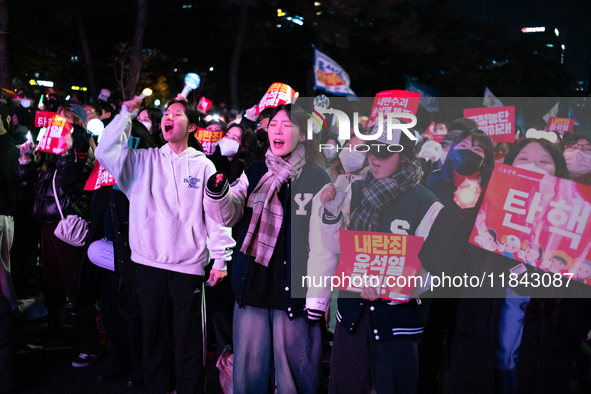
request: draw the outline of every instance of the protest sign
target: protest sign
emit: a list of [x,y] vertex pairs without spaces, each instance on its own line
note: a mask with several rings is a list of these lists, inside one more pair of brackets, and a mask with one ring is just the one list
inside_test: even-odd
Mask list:
[[117,183],[110,173],[96,160],[95,164],[85,185],[84,190],[91,191],[97,190],[104,186],[109,186],[114,185]]
[[213,102],[210,100],[202,96],[199,101],[197,110],[205,115],[209,110],[211,107]]
[[564,118],[556,117],[550,117],[546,129],[548,131],[555,131],[559,132],[562,137],[565,132],[572,132],[575,124],[575,119]]
[[[418,93],[401,90],[391,90],[389,91],[383,91],[376,94],[369,118],[368,128],[374,125],[378,118],[379,113],[383,113],[385,120],[388,113],[396,112],[400,113],[408,113],[416,115],[420,101],[421,95]],[[401,119],[406,122],[410,122],[410,119]]]
[[463,110],[464,117],[472,119],[478,124],[478,128],[490,136],[493,141],[498,143],[505,142],[511,143],[515,142],[515,106],[506,106],[504,107],[468,108]]
[[224,133],[221,131],[212,131],[202,128],[198,128],[195,133],[195,137],[200,141],[203,147],[204,153],[207,155],[211,155],[215,150],[218,141],[222,138]]
[[573,274],[573,279],[591,285],[591,262],[589,256],[591,245],[591,226],[589,219],[591,212],[591,187],[553,176],[501,164],[496,164],[469,241],[482,248],[548,271],[564,275]]
[[73,125],[66,119],[58,116],[53,117],[51,120],[39,143],[38,149],[43,152],[58,154],[64,153],[67,149],[66,137],[72,134]]
[[56,112],[42,111],[37,110],[35,116],[34,123],[34,127],[47,127],[52,118],[56,116],[57,114]]
[[335,274],[338,277],[346,277],[352,279],[348,281],[342,281],[338,288],[343,290],[360,293],[365,286],[365,278],[375,277],[372,282],[367,278],[369,284],[377,284],[380,294],[380,298],[397,301],[409,302],[415,283],[414,279],[410,279],[418,274],[421,264],[418,258],[418,253],[424,241],[422,237],[387,233],[341,230],[339,235],[341,250],[340,261]]
[[292,103],[296,93],[289,85],[282,83],[273,83],[260,101],[257,107],[256,116],[257,116],[265,109],[271,107],[276,107],[280,105]]

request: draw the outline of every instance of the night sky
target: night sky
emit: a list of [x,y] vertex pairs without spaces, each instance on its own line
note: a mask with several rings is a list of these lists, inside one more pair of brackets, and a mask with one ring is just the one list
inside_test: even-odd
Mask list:
[[[577,78],[583,78],[587,71],[591,53],[591,33],[590,29],[591,9],[591,0],[570,0],[566,1],[544,0],[480,0],[476,1],[464,0],[448,0],[455,6],[458,11],[470,18],[479,21],[503,26],[502,30],[510,32],[514,38],[521,33],[520,28],[525,27],[545,26],[553,31],[553,27],[566,28],[566,42],[565,62],[571,74]],[[430,1],[422,1],[422,3],[430,3]]]

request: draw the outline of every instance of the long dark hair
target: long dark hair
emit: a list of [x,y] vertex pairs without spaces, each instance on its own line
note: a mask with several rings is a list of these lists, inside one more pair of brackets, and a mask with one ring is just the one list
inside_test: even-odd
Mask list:
[[242,151],[235,158],[239,157],[244,160],[245,166],[249,166],[251,164],[255,161],[259,159],[259,149],[257,141],[256,136],[252,130],[240,124],[231,124],[227,129],[226,133],[233,128],[239,128],[242,134],[241,141]]
[[[287,104],[276,107],[271,115],[269,124],[280,111],[285,111],[293,124],[297,126],[302,134],[306,135],[308,117],[299,106],[292,104]],[[306,163],[323,167],[324,161],[323,157],[319,150],[318,144],[315,138],[308,140],[307,137],[303,143],[306,153]]]
[[564,158],[558,147],[545,139],[533,139],[524,139],[513,147],[505,157],[504,164],[513,165],[514,160],[521,150],[531,143],[535,142],[541,145],[551,156],[554,162],[555,168],[555,172],[554,176],[565,179],[570,179],[570,175]]
[[154,142],[151,137],[151,135],[146,127],[140,122],[136,120],[132,120],[132,126],[131,135],[140,139],[140,144],[139,142],[138,149],[157,148],[158,147]]
[[[476,129],[471,129],[464,131],[455,138],[448,152],[448,157],[458,144],[469,136],[472,136],[472,144],[480,146],[484,152],[484,160],[480,169],[481,185],[482,189],[485,190],[492,175],[494,167],[494,149],[490,137],[483,131]],[[441,176],[443,181],[454,184],[454,172],[452,160],[446,160],[441,170]]]

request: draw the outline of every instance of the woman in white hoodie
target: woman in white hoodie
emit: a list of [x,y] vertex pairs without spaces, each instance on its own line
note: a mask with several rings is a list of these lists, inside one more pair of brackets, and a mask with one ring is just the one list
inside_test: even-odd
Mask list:
[[[171,100],[161,123],[164,139],[169,143],[158,149],[128,149],[127,141],[131,128],[131,121],[139,111],[141,99],[136,98],[123,104],[121,111],[104,131],[96,156],[130,200],[129,216],[131,259],[138,264],[138,292],[143,320],[144,338],[143,358],[146,385],[151,393],[174,392],[173,365],[175,366],[176,388],[179,392],[204,393],[203,345],[200,304],[204,269],[211,257],[215,262],[209,279],[215,285],[226,276],[226,264],[235,245],[229,228],[216,224],[202,208],[205,189],[202,183],[215,173],[215,167],[204,155],[188,145],[189,135],[196,130],[198,117],[195,108],[185,101]],[[176,349],[173,354],[173,333]]]

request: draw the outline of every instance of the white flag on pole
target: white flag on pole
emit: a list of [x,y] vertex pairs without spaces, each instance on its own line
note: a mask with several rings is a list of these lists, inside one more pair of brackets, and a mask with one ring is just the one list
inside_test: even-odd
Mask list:
[[488,87],[486,87],[485,90],[484,95],[483,106],[488,107],[499,107],[504,106],[502,102],[490,91]]
[[550,117],[556,117],[558,112],[559,104],[559,100],[552,108],[549,112],[544,115],[543,118],[546,123],[548,123]]

